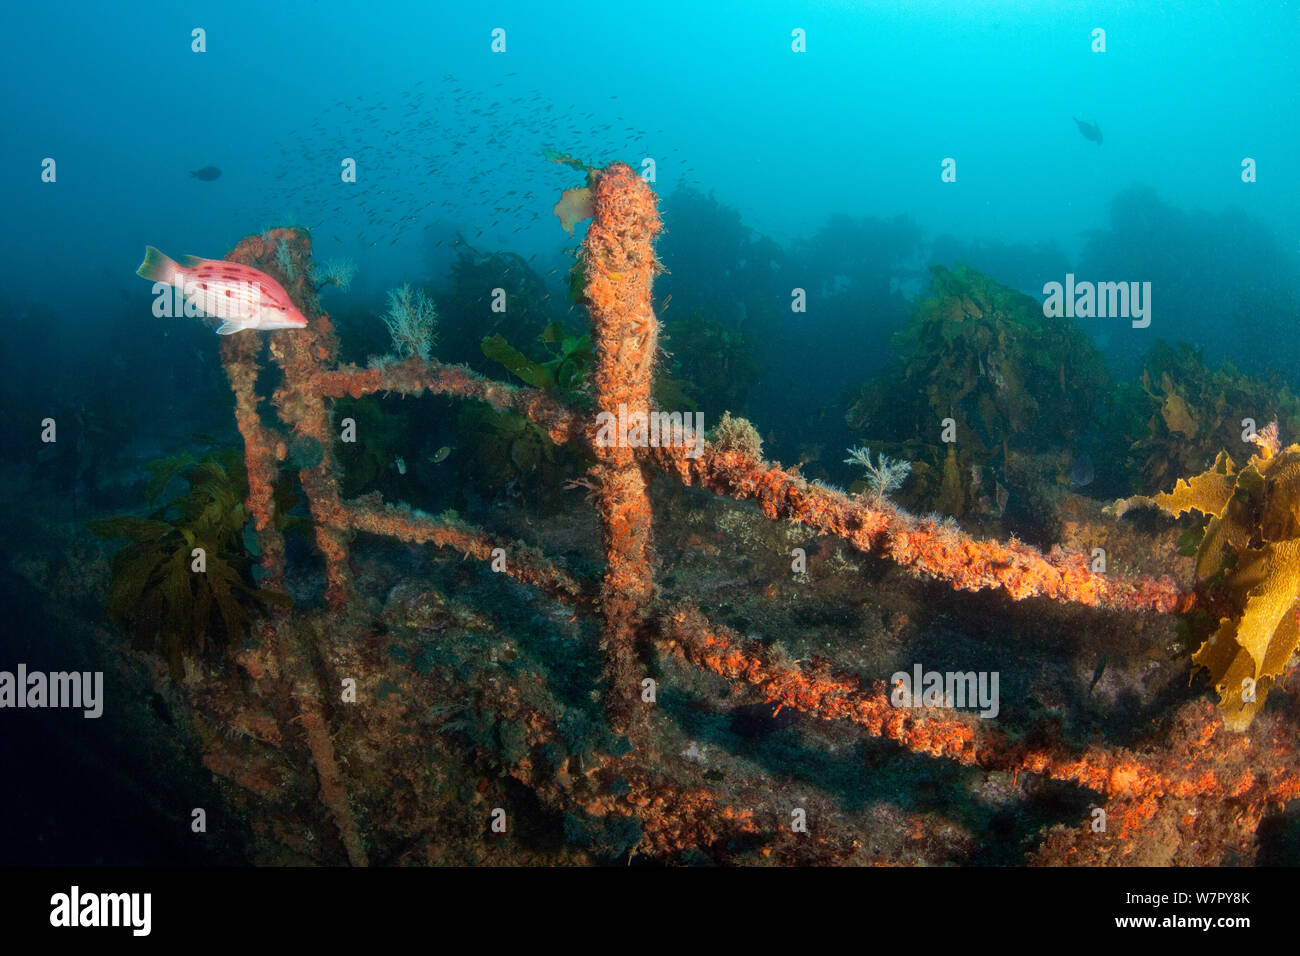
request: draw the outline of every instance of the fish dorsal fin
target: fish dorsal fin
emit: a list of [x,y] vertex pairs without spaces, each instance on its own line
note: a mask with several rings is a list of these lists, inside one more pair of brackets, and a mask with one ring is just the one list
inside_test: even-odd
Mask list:
[[231,334],[240,331],[245,327],[242,324],[228,320],[225,320],[216,330],[216,334],[223,335]]

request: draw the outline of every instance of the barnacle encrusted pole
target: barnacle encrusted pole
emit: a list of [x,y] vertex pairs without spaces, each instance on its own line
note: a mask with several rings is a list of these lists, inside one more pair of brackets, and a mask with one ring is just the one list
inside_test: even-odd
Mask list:
[[274,506],[274,487],[280,473],[275,451],[279,441],[276,431],[263,424],[258,408],[257,381],[261,370],[257,360],[262,344],[260,337],[254,334],[222,336],[220,344],[221,360],[235,396],[235,414],[237,426],[244,441],[244,458],[249,490],[245,505],[252,520],[261,552],[262,586],[275,591],[283,591],[285,548],[283,537],[275,523]]
[[[652,375],[658,332],[651,302],[652,281],[657,268],[653,243],[661,227],[655,194],[627,164],[615,163],[591,173],[593,219],[583,244],[581,259],[596,358],[593,370],[595,409],[621,420],[650,411]],[[638,648],[655,594],[651,563],[651,511],[645,474],[630,441],[598,442],[594,420],[590,432],[598,463],[594,470],[607,565],[602,589],[607,717],[616,729],[629,731],[636,720],[639,683],[644,675]]]
[[912,751],[988,770],[1037,774],[1083,787],[1103,796],[1108,822],[1101,836],[1088,825],[1057,829],[1036,853],[1033,862],[1112,864],[1141,856],[1139,833],[1151,832],[1148,842],[1162,839],[1152,821],[1160,816],[1184,835],[1187,862],[1220,863],[1212,848],[1233,845],[1244,853],[1265,814],[1300,796],[1300,770],[1294,758],[1292,720],[1280,719],[1269,732],[1250,737],[1218,732],[1226,726],[1205,700],[1189,701],[1177,710],[1167,730],[1169,747],[1154,751],[1099,745],[1074,749],[1042,730],[1014,736],[983,724],[979,717],[938,709],[913,710],[893,706],[883,683],[869,689],[854,677],[830,671],[830,662],[815,660],[802,666],[774,659],[767,648],[705,618],[697,609],[681,605],[666,610],[662,622],[663,645],[700,668],[755,688],[769,702],[827,720],[846,720],[875,736],[893,740]]
[[387,392],[418,396],[424,393],[451,395],[482,402],[499,411],[512,411],[522,415],[545,430],[552,443],[562,444],[575,437],[578,431],[578,416],[567,406],[543,390],[500,382],[481,375],[464,365],[446,365],[434,359],[426,360],[413,356],[403,360],[365,368],[349,365],[317,371],[312,386],[322,397],[338,399],[347,396],[358,399],[366,395]]
[[955,528],[906,514],[893,506],[810,484],[798,477],[738,451],[708,448],[693,457],[677,446],[650,449],[647,460],[684,481],[736,499],[754,499],[767,518],[792,520],[842,538],[863,552],[878,554],[917,575],[944,580],[959,590],[1001,589],[1015,601],[1035,597],[1118,610],[1171,612],[1188,608],[1193,597],[1180,591],[1172,577],[1106,575],[1091,571],[1083,554],[1054,551],[1047,556],[1025,543],[975,539]]
[[316,543],[324,558],[327,581],[326,600],[333,608],[341,607],[351,592],[352,581],[348,563],[349,529],[340,521],[341,509],[329,409],[325,399],[313,383],[320,366],[333,366],[339,345],[327,316],[320,313],[310,277],[311,237],[301,229],[283,228],[244,238],[226,258],[271,274],[282,283],[304,315],[311,317],[306,328],[270,334],[268,347],[285,375],[273,398],[282,418],[292,428],[292,442],[277,449],[276,458],[292,457],[311,510]]
[[[681,604],[666,611],[661,625],[666,647],[705,670],[756,687],[768,701],[828,720],[843,719],[863,727],[872,735],[894,740],[911,750],[990,770],[1037,773],[1120,798],[1193,795],[1223,790],[1223,782],[1212,768],[1190,764],[1167,754],[1140,754],[1121,748],[1094,746],[1077,752],[1052,737],[1039,734],[1018,740],[996,729],[984,727],[978,718],[937,708],[918,715],[910,709],[894,707],[883,684],[868,690],[854,677],[829,671],[829,662],[816,662],[806,668],[773,660],[768,650],[755,640],[747,642],[727,627],[710,623],[697,609]],[[1214,735],[1215,723],[1203,724],[1202,746]],[[1256,784],[1252,777],[1241,792]],[[1205,714],[1209,709],[1196,705]]]
[[439,547],[448,547],[485,563],[491,561],[494,550],[501,549],[510,555],[511,559],[504,573],[515,580],[530,585],[564,603],[585,606],[592,604],[592,597],[573,576],[539,550],[521,541],[495,538],[468,524],[456,520],[422,515],[403,505],[385,504],[377,492],[367,496],[346,502],[346,520],[352,529],[416,544],[430,543]]
[[[273,489],[279,474],[278,462],[292,457],[309,502],[315,536],[326,562],[327,600],[337,608],[351,587],[346,548],[349,531],[339,520],[341,512],[327,406],[311,382],[320,364],[334,364],[338,344],[327,317],[320,314],[308,274],[311,247],[309,234],[299,229],[276,229],[244,238],[225,258],[275,275],[310,321],[307,328],[272,333],[266,345],[284,373],[284,381],[273,397],[281,419],[291,426],[294,436],[288,441],[262,424],[258,407],[256,358],[263,340],[254,332],[224,337],[222,357],[236,394],[236,415],[245,443],[245,460],[249,478],[249,507],[255,523],[274,586],[283,583],[284,540],[274,526]],[[351,864],[366,866],[367,856],[338,765],[325,716],[321,688],[310,663],[289,635],[288,622],[269,619],[262,621],[263,643],[272,650],[281,670],[290,679],[298,716],[321,786],[321,798],[336,823]]]

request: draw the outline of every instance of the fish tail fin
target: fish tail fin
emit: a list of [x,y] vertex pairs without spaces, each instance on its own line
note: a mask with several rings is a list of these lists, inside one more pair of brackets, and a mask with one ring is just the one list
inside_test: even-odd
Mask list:
[[179,268],[178,264],[154,247],[147,245],[144,259],[136,273],[147,280],[169,284],[173,284],[176,273]]

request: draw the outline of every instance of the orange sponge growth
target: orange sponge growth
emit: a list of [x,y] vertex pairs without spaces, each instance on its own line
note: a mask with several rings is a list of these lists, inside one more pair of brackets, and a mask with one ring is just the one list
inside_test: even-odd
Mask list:
[[[652,281],[658,265],[652,245],[661,227],[655,194],[627,164],[617,163],[591,174],[594,216],[583,246],[582,257],[596,358],[593,373],[596,410],[613,416],[650,411],[653,361],[657,348],[658,328],[651,304]],[[645,479],[634,448],[597,442],[595,421],[588,436],[599,460],[595,473],[607,564],[601,598],[606,622],[603,639],[606,654],[607,712],[614,727],[628,730],[644,668],[636,653],[637,636],[648,616],[655,591],[651,565],[651,511]]]

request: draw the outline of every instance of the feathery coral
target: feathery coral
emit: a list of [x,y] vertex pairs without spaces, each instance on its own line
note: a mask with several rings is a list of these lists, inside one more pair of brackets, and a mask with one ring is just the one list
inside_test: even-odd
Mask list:
[[882,501],[889,492],[899,489],[911,471],[911,463],[904,460],[889,459],[882,453],[878,455],[876,464],[872,462],[869,448],[852,447],[847,450],[850,456],[843,461],[847,464],[857,464],[863,467],[867,473],[865,481],[875,500]]
[[388,291],[389,310],[383,318],[392,338],[395,353],[400,357],[416,356],[428,361],[436,336],[437,315],[433,304],[422,291],[415,291],[408,283],[400,288]]
[[349,291],[358,266],[350,259],[342,258],[330,260],[321,265],[313,263],[309,270],[309,276],[318,293],[326,286],[332,286],[343,292]]

